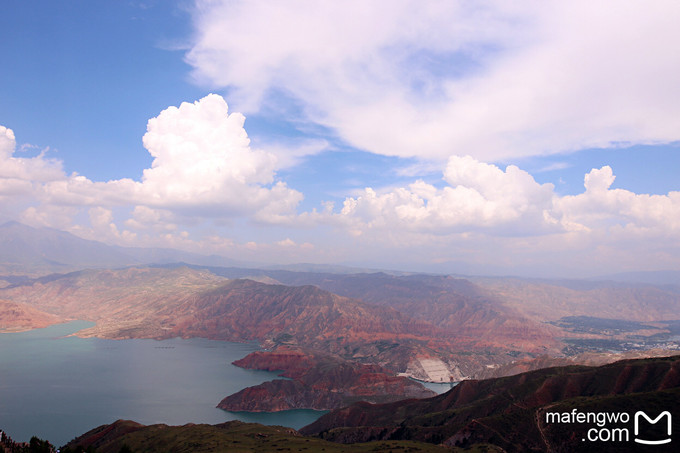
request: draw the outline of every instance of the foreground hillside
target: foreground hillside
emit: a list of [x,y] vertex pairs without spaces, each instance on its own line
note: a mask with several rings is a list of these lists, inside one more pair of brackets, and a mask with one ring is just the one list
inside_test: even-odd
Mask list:
[[[381,405],[360,403],[326,414],[300,432],[338,442],[349,443],[377,440],[415,440],[448,446],[469,447],[479,444],[493,444],[508,452],[543,451],[677,451],[677,438],[671,444],[651,447],[647,450],[634,441],[634,413],[644,411],[654,419],[665,411],[671,413],[672,433],[680,433],[680,357],[675,357],[623,361],[600,367],[576,366],[544,369],[504,378],[464,381],[447,393],[428,399],[403,401]],[[599,423],[601,418],[582,421],[567,418],[576,413],[628,414],[615,422]],[[665,418],[663,423],[652,426],[644,426],[641,435],[648,439],[669,439]],[[612,441],[614,433],[622,437]]]
[[73,440],[63,450],[77,451],[78,447],[94,448],[97,453],[119,453],[126,446],[133,452],[160,453],[172,452],[178,453],[227,452],[239,453],[252,452],[339,452],[394,452],[433,453],[450,451],[450,449],[425,443],[406,441],[397,441],[375,442],[353,445],[343,445],[315,438],[303,437],[293,429],[233,421],[218,425],[192,424],[181,426],[156,425],[146,426],[130,421],[120,420],[112,424],[101,426]]

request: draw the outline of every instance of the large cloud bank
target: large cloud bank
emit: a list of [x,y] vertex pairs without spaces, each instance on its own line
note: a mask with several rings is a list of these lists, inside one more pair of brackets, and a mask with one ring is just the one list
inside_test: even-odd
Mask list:
[[619,146],[637,143],[664,143],[680,139],[680,85],[676,81],[680,66],[680,3],[671,0],[650,2],[530,1],[435,1],[426,3],[410,0],[358,1],[340,2],[304,0],[282,2],[197,0],[194,10],[195,38],[186,60],[193,65],[195,79],[212,87],[229,89],[231,99],[241,111],[256,112],[277,99],[272,92],[294,98],[307,120],[330,127],[344,140],[358,148],[382,154],[444,160],[452,154],[472,156],[484,162],[595,147]]

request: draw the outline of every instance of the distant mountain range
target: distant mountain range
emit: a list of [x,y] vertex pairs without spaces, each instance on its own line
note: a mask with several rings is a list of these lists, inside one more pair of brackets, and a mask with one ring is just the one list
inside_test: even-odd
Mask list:
[[78,334],[116,339],[141,338],[199,337],[236,341],[257,341],[265,347],[293,346],[336,355],[355,362],[378,364],[393,372],[431,381],[507,375],[536,368],[569,363],[601,364],[620,358],[659,354],[666,350],[680,349],[674,336],[680,333],[680,294],[652,286],[629,287],[603,286],[582,290],[514,279],[468,280],[446,276],[416,275],[308,273],[279,270],[167,265],[161,266],[87,270],[10,282],[0,290],[0,299],[12,302],[14,309],[23,311],[6,327],[16,329],[43,326],[47,316],[54,320],[79,319],[93,321],[97,325]]
[[87,268],[110,268],[155,263],[183,262],[207,265],[244,265],[248,264],[217,256],[206,256],[165,248],[139,248],[112,246],[96,241],[82,239],[70,233],[50,228],[35,228],[13,221],[0,225],[0,275],[43,275],[55,272],[67,272]]
[[[217,255],[205,255],[166,248],[124,247],[110,245],[96,241],[83,239],[70,233],[50,228],[36,228],[13,221],[0,225],[0,276],[11,277],[46,275],[52,273],[64,273],[87,268],[116,268],[139,265],[180,263],[205,266],[237,266],[243,268],[260,268],[274,270],[287,270],[299,272],[321,272],[345,274],[375,271],[370,269],[337,265],[302,263],[286,265],[272,265],[232,259]],[[405,272],[394,271],[396,275]]]
[[[98,325],[80,334],[117,338],[166,338],[179,335],[243,341],[256,340],[268,345],[295,344],[378,364],[426,380],[487,376],[517,372],[551,364],[545,357],[560,359],[553,364],[564,363],[563,358],[591,354],[580,361],[591,364],[593,352],[614,360],[618,353],[673,347],[673,336],[680,332],[680,326],[671,322],[680,319],[680,293],[666,286],[604,282],[551,281],[510,278],[459,278],[442,275],[397,275],[380,272],[353,274],[179,264],[172,263],[116,269],[93,269],[33,278],[17,275],[0,278],[0,298],[14,303],[37,319],[32,325],[29,316],[15,316],[8,329],[32,328],[44,324],[45,316],[95,321]],[[36,230],[13,224],[4,227],[25,234],[36,233],[35,241],[28,237],[13,242],[17,256],[23,246],[27,248],[26,256],[40,255],[38,246],[45,237],[78,241],[66,233]],[[446,372],[435,375],[429,372],[432,359]],[[85,241],[95,251],[102,244]]]
[[651,271],[629,272],[604,275],[597,278],[597,280],[613,281],[631,283],[629,282],[645,283],[655,285],[663,285],[680,286],[680,271],[670,270],[666,270],[664,271]]
[[[355,274],[363,273],[375,273],[378,269],[352,266],[304,263],[281,265],[247,262],[216,255],[204,255],[166,248],[122,247],[109,245],[96,241],[83,239],[67,232],[45,227],[35,228],[13,221],[0,225],[0,276],[29,275],[33,276],[67,272],[87,268],[112,268],[136,265],[181,263],[205,266],[232,267],[273,270],[284,270],[301,273]],[[666,271],[650,271],[607,274],[586,280],[563,280],[533,279],[532,281],[547,283],[556,283],[567,286],[574,285],[582,286],[596,282],[661,285],[675,286],[680,292],[680,271],[668,270]],[[382,269],[391,275],[411,275],[416,273]],[[458,275],[459,278],[468,279],[472,276]]]

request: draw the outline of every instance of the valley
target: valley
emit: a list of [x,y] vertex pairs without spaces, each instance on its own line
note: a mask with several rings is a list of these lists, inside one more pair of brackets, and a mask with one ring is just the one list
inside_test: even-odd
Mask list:
[[[677,322],[671,321],[673,302],[680,306],[680,294],[652,286],[635,287],[632,292],[602,284],[596,289],[576,289],[545,284],[540,295],[531,296],[520,286],[528,302],[521,306],[501,283],[479,285],[468,279],[453,276],[369,274],[338,274],[174,265],[85,270],[17,281],[0,289],[6,329],[23,329],[76,319],[94,322],[95,326],[78,331],[77,336],[113,339],[194,337],[230,341],[256,341],[269,352],[248,367],[270,370],[282,353],[293,353],[309,362],[308,369],[332,369],[332,373],[311,373],[304,382],[304,373],[292,371],[289,365],[279,368],[294,380],[266,383],[241,395],[233,395],[220,405],[231,410],[336,409],[360,397],[375,402],[427,394],[424,388],[390,384],[396,379],[414,378],[425,381],[444,382],[503,376],[545,367],[570,364],[600,365],[624,358],[666,355],[679,349]],[[555,317],[573,308],[573,314],[591,298],[589,304],[600,304],[599,313],[609,313],[621,300],[628,293],[628,319],[610,319],[582,316]],[[364,386],[363,394],[350,389],[354,378]],[[336,392],[334,398],[314,396],[329,390]],[[529,284],[532,294],[537,292],[537,282]],[[550,317],[550,306],[559,306]],[[352,369],[350,380],[344,370]],[[554,294],[567,294],[563,300]],[[297,398],[282,398],[293,393]]]
[[[4,243],[14,246],[3,255],[2,269],[13,270],[0,278],[0,329],[10,333],[72,320],[90,321],[95,325],[76,332],[78,337],[119,340],[140,339],[200,338],[236,342],[254,342],[264,349],[233,362],[242,368],[280,372],[285,379],[268,381],[223,397],[212,404],[229,411],[269,412],[296,409],[336,410],[358,402],[392,403],[405,398],[426,398],[434,395],[416,380],[441,383],[503,377],[556,366],[603,365],[623,359],[667,356],[680,350],[680,288],[676,285],[610,281],[544,280],[497,277],[476,277],[377,271],[294,269],[217,266],[213,257],[204,263],[139,263],[140,256],[174,256],[168,252],[109,250],[104,245],[70,238],[64,244],[46,249],[53,257],[47,262],[31,251],[16,264],[10,260],[35,232],[15,224],[5,227]],[[77,249],[74,257],[100,253],[102,267],[85,266],[70,272],[46,273],[45,268],[76,266],[77,259],[56,266],[56,253],[71,246]],[[62,234],[43,231],[40,240],[60,242]],[[21,231],[20,239],[7,239],[12,231]]]

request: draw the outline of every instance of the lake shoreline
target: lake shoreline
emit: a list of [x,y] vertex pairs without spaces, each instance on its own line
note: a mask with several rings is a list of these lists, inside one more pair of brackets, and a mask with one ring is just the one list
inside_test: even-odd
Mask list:
[[[240,369],[230,363],[262,348],[254,342],[242,343],[197,338],[156,340],[144,339],[116,340],[77,337],[74,333],[95,323],[85,321],[72,321],[47,327],[0,335],[0,397],[3,403],[0,413],[0,427],[18,441],[28,441],[33,434],[58,446],[99,425],[110,423],[118,419],[134,419],[146,424],[218,423],[238,419],[243,421],[286,426],[296,429],[310,423],[324,412],[301,410],[267,415],[231,413],[215,407],[223,397],[247,387],[278,378],[277,373]],[[157,347],[162,342],[168,347]]]

